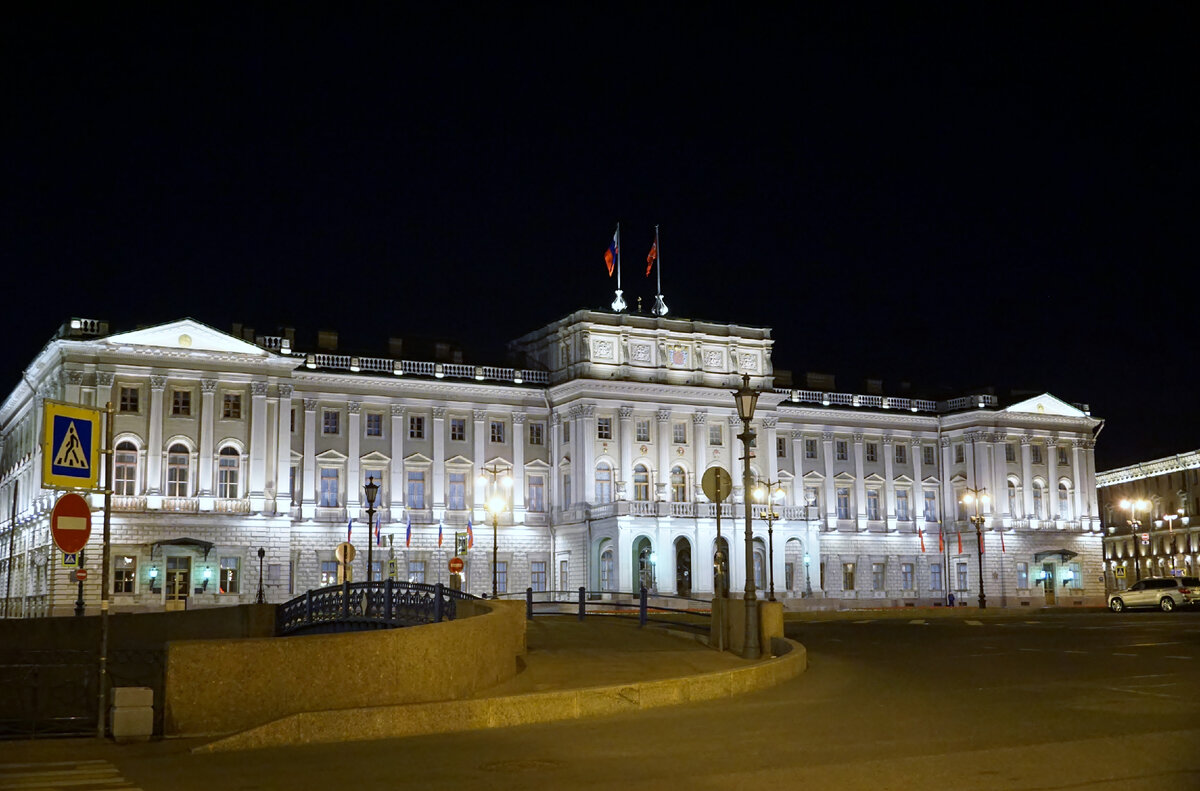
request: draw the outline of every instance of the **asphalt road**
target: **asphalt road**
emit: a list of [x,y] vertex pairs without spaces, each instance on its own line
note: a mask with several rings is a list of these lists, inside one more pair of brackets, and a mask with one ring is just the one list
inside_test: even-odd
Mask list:
[[[87,749],[76,755],[106,761],[130,784],[152,791],[375,788],[641,788],[762,789],[768,788],[905,789],[1167,789],[1200,790],[1200,613],[1097,613],[1027,614],[982,619],[917,617],[788,624],[788,634],[809,647],[810,671],[776,689],[732,699],[608,718],[394,741],[210,755],[188,754],[189,741]],[[44,753],[30,750],[27,760],[35,765]]]

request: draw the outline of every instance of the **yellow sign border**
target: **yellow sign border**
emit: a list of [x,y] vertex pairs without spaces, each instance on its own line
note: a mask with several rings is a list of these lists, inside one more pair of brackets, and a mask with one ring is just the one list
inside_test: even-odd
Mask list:
[[[101,409],[47,399],[43,399],[42,453],[43,457],[41,486],[48,489],[94,491],[98,488],[100,460]],[[53,416],[64,416],[69,418],[87,420],[92,423],[91,447],[89,453],[90,477],[85,479],[71,476],[56,475],[52,472],[53,464]]]

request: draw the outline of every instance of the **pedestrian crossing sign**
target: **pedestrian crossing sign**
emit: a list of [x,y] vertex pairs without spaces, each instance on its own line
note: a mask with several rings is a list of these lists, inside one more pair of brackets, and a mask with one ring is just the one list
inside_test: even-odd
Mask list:
[[98,486],[99,466],[100,409],[54,401],[43,400],[44,413],[42,488],[95,490]]

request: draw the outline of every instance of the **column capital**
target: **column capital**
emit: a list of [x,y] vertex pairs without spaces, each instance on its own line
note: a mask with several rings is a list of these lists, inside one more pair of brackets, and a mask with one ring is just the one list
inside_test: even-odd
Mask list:
[[776,428],[778,418],[774,416],[769,417],[765,417],[761,419],[761,424],[764,428],[768,429],[772,429]]
[[251,383],[250,386],[252,396],[257,397],[266,397],[268,390],[268,383],[266,382],[257,381]]
[[398,404],[391,404],[391,415],[394,417],[403,417],[405,410],[405,406]]
[[731,427],[738,428],[736,427],[741,427],[742,423],[741,419],[737,415],[732,415],[727,417],[728,423]]
[[822,431],[822,440],[825,442],[830,442],[834,440],[835,436],[835,432],[831,431]]
[[946,436],[940,437],[940,446],[943,448],[947,448],[951,446],[951,438]]
[[69,370],[64,372],[67,383],[74,385],[82,384],[84,376],[83,371]]
[[1095,440],[1090,439],[1086,439],[1082,441],[1084,442],[1083,447],[1086,449],[1090,450],[1095,448],[1096,444]]
[[511,415],[514,425],[523,425],[526,421],[527,417],[527,413],[523,412],[517,412],[513,411]]
[[314,398],[304,398],[303,401],[304,410],[307,412],[314,412],[316,409],[318,404],[318,400]]
[[201,388],[203,393],[214,393],[218,384],[218,380],[214,379],[203,379],[201,382]]
[[803,439],[804,434],[803,430],[799,429],[794,429],[790,432],[792,441],[799,440]]
[[582,417],[589,418],[594,417],[595,412],[596,408],[594,404],[585,404],[580,407]]
[[891,446],[894,441],[894,437],[889,434],[882,437],[882,444],[885,446]]
[[445,418],[446,408],[442,406],[436,406],[431,408],[431,412],[433,419],[438,420]]
[[289,384],[279,384],[277,387],[278,395],[280,399],[290,400],[294,391],[294,387]]
[[922,439],[918,437],[912,437],[908,440],[910,445],[914,448],[919,448],[922,444]]
[[159,391],[164,390],[167,379],[167,377],[160,375],[152,375],[150,378],[151,389],[155,391]]
[[1034,439],[1033,435],[1024,434],[1020,436],[1020,441],[1022,446],[1028,446],[1032,444]]
[[668,422],[671,417],[671,410],[667,409],[659,409],[656,414],[656,418],[657,422],[662,423]]
[[114,374],[111,372],[98,372],[96,375],[97,386],[111,387],[114,380]]
[[618,408],[618,415],[621,420],[628,420],[632,418],[633,412],[633,407],[628,405],[623,405]]
[[995,443],[1003,443],[1007,441],[1008,437],[1008,432],[1002,431],[992,433],[991,437],[991,441]]
[[562,417],[560,412],[553,412],[550,417],[552,426],[556,426],[561,425]]
[[487,419],[488,413],[487,409],[473,409],[473,418],[475,422],[482,422]]
[[707,413],[702,411],[692,413],[692,421],[694,426],[701,426],[707,423]]
[[854,433],[852,436],[855,444],[859,444],[863,443],[864,439],[864,433]]
[[361,411],[362,402],[352,401],[347,402],[347,407],[349,414],[359,414]]

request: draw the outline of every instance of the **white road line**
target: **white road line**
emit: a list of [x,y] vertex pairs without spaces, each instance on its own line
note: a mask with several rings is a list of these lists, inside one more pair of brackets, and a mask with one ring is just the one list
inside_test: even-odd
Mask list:
[[908,622],[911,625],[924,625],[928,622],[923,619],[915,619]]
[[1028,620],[1023,622],[1026,624],[1039,624],[1040,622],[1041,621],[1032,620]]
[[1194,657],[1188,656],[1183,656],[1169,655],[1164,657],[1165,658],[1176,659],[1189,660]]
[[1172,699],[1178,697],[1176,694],[1168,694],[1148,692],[1133,688],[1120,688],[1115,687],[1111,688],[1103,688],[1117,693],[1128,692],[1149,696]]
[[853,623],[858,624],[865,624],[873,622],[873,619],[868,619],[864,620],[861,620],[853,621]]
[[1111,655],[1116,656],[1124,656],[1135,657],[1139,654],[1129,653],[1123,653],[1115,652]]
[[1040,652],[1041,650],[1042,649],[1026,648],[1019,648],[1016,650],[1023,652]]
[[109,763],[105,760],[95,759],[93,760],[80,760],[37,763],[22,763],[0,764],[0,771],[9,769],[26,768],[47,768],[59,766],[78,767],[88,765],[104,765]]
[[1135,644],[1131,644],[1123,647],[1143,647],[1158,646],[1180,644],[1182,641],[1171,641],[1169,642],[1152,642]]
[[1071,654],[1087,654],[1090,652],[1079,650],[1065,650],[1064,653]]
[[115,766],[105,760],[88,760],[84,761],[61,761],[57,762],[0,764],[0,788],[12,791],[33,791],[41,789],[76,789],[80,791],[115,791],[119,789],[133,789],[132,784],[123,777]]
[[964,620],[965,625],[974,626],[981,626],[983,622],[975,620]]

